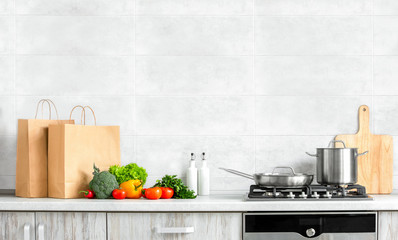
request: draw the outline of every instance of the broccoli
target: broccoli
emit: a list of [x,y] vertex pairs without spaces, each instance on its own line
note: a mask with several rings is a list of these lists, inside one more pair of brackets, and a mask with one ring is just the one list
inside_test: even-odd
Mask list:
[[94,163],[94,170],[93,174],[94,176],[90,183],[89,184],[89,188],[93,191],[94,191],[96,198],[100,199],[104,199],[108,198],[112,195],[112,191],[115,189],[119,188],[119,185],[114,175],[113,175],[107,171],[104,171],[100,172],[99,168],[97,168]]

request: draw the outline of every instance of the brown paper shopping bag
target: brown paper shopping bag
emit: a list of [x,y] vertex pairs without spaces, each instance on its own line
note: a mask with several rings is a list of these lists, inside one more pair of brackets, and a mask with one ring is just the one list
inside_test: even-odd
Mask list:
[[[23,197],[47,197],[47,178],[48,136],[48,128],[49,124],[58,125],[67,124],[73,124],[74,120],[51,120],[51,103],[54,108],[58,119],[58,112],[53,102],[48,99],[41,99],[37,105],[35,119],[18,119],[18,126],[17,149],[16,174],[16,196]],[[40,104],[43,112],[43,106],[46,102],[49,107],[49,120],[41,119],[37,119],[36,120]]]
[[48,178],[48,189],[49,197],[58,198],[78,198],[83,196],[79,191],[88,189],[88,185],[92,178],[93,166],[94,163],[101,171],[108,170],[111,165],[120,164],[120,130],[119,126],[91,126],[85,125],[85,109],[88,108],[92,111],[95,122],[95,114],[90,107],[75,106],[71,112],[71,117],[74,109],[78,107],[82,108],[82,113],[84,121],[82,125],[73,125],[69,124],[63,125],[49,125],[49,147]]

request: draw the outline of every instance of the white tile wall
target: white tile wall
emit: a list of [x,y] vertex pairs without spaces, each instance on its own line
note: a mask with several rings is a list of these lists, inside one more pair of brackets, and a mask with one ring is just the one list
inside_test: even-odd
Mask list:
[[15,82],[16,86],[15,90],[17,95],[65,95],[63,96],[74,95],[131,95],[133,92],[133,56],[49,56],[25,55],[23,56],[17,56],[16,63],[16,78]]
[[206,16],[202,17],[184,16],[172,16],[168,17],[158,16],[140,16],[136,18],[136,54],[139,55],[247,55],[252,54],[253,46],[253,17],[246,16],[240,17],[232,16],[222,17]]
[[307,16],[303,17],[280,17],[258,16],[256,19],[255,33],[256,49],[256,54],[261,55],[368,55],[372,53],[372,38],[371,17],[367,16],[353,17],[349,16],[339,17],[322,16],[318,17]]
[[202,0],[198,1],[192,0],[164,0],[160,1],[156,0],[136,0],[136,14],[139,15],[251,15],[253,10],[253,1],[251,0]]
[[168,95],[172,96],[215,95],[253,95],[254,91],[253,72],[253,58],[250,56],[235,56],[231,57],[227,56],[216,57],[210,56],[150,56],[148,57],[140,56],[136,58],[136,79],[135,86],[137,95]]
[[134,14],[134,1],[128,0],[80,0],[76,1],[68,0],[55,0],[57,1],[49,0],[13,0],[16,2],[16,6],[17,14],[40,15],[125,15]]
[[[52,98],[57,105],[61,118],[66,119],[74,104],[88,104],[94,107],[99,125],[120,125],[122,164],[134,162],[145,167],[149,174],[147,187],[165,174],[177,174],[183,178],[191,152],[207,152],[211,171],[212,190],[218,192],[247,191],[251,181],[221,171],[217,167],[229,167],[249,173],[267,171],[278,165],[291,165],[299,172],[315,173],[315,161],[304,153],[327,145],[334,135],[344,133],[355,133],[357,129],[357,108],[364,103],[370,106],[373,133],[398,135],[398,57],[398,5],[396,0],[167,0],[161,1],[151,0],[1,0],[0,8],[0,189],[11,189],[15,187],[15,171],[17,118],[33,118],[37,101],[42,98]],[[398,159],[394,165],[394,187],[398,188]]]
[[128,55],[133,53],[134,24],[133,17],[128,16],[122,17],[118,17],[108,16],[104,17],[72,16],[21,16],[17,18],[16,27],[16,31],[17,39],[16,44],[17,48],[16,52],[19,54],[40,54],[63,55]]
[[299,0],[301,1],[293,0],[255,0],[255,13],[259,15],[304,15],[302,16],[311,15],[367,15],[371,14],[372,0],[327,0]]
[[5,15],[10,13],[12,8],[13,8],[13,4],[12,0],[3,0],[1,1],[0,2],[0,15]]

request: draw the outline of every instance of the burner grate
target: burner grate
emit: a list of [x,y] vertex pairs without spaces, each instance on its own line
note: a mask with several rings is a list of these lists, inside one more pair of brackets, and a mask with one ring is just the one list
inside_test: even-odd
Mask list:
[[250,185],[250,191],[247,196],[248,200],[315,200],[347,200],[372,199],[370,196],[366,194],[366,190],[364,186],[358,185],[336,186],[312,185],[304,186],[295,188],[293,187],[266,187],[255,185]]

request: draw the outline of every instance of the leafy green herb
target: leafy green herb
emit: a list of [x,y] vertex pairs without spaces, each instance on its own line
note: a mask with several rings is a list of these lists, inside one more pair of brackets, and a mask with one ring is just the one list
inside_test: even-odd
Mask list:
[[145,183],[148,175],[145,169],[141,167],[140,167],[135,163],[130,163],[130,164],[123,166],[114,165],[109,168],[109,172],[114,175],[115,175],[117,182],[120,184],[129,180],[137,180],[135,179],[141,180],[143,186]]
[[173,189],[174,193],[173,198],[180,199],[192,199],[196,198],[195,192],[193,190],[189,190],[187,186],[184,185],[181,179],[177,178],[176,174],[171,176],[169,175],[165,175],[161,180],[157,180],[155,185],[153,186],[156,187],[169,187]]

